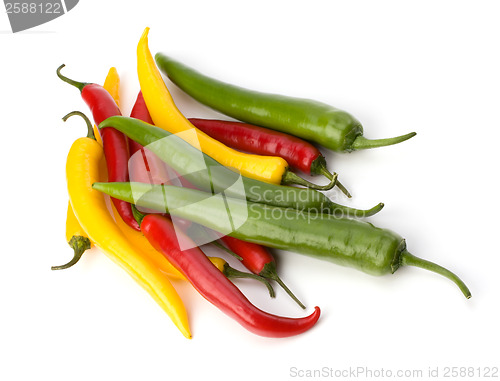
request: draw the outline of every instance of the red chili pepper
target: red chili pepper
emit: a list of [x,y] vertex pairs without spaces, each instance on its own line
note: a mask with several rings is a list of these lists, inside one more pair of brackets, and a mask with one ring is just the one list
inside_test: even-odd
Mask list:
[[[194,118],[188,119],[193,125],[213,138],[232,148],[243,151],[260,155],[271,156],[279,156],[286,160],[292,168],[300,170],[309,175],[323,175],[332,181],[333,176],[328,170],[326,166],[326,160],[319,150],[312,144],[297,137],[280,132],[257,126],[239,122]],[[351,196],[345,187],[337,181],[337,185],[341,191],[349,197]]]
[[[108,174],[108,178],[110,182],[116,182],[129,181],[128,170],[128,166],[129,154],[127,137],[122,133],[113,128],[107,128],[100,131],[103,143],[103,148],[107,166]],[[106,119],[111,116],[122,115],[116,103],[110,94],[101,86],[97,84],[78,82],[70,79],[62,75],[59,71],[66,65],[62,64],[57,70],[57,75],[64,81],[76,87],[80,90],[82,98],[91,110],[94,121],[97,125]],[[116,209],[124,221],[135,230],[140,231],[139,225],[135,219],[130,204],[121,200],[111,198]]]
[[304,332],[311,328],[318,321],[320,314],[320,307],[315,307],[315,311],[310,315],[302,318],[291,318],[274,315],[265,312],[253,305],[233,283],[216,268],[198,247],[181,251],[178,239],[190,242],[190,238],[175,231],[173,224],[166,218],[159,215],[151,214],[144,217],[141,223],[141,230],[152,245],[159,251],[180,271],[202,296],[251,332],[265,337],[286,337],[296,335]]
[[223,236],[220,239],[229,249],[240,257],[243,265],[253,273],[262,276],[262,277],[276,281],[301,308],[305,309],[306,308],[284,283],[277,274],[275,259],[265,247],[257,244],[244,241],[228,236]]

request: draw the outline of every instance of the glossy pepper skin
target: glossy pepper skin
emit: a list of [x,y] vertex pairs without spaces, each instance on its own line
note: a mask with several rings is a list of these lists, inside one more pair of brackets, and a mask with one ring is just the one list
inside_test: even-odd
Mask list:
[[321,310],[317,306],[314,312],[309,316],[301,318],[291,318],[278,316],[267,313],[254,306],[244,295],[205,255],[198,247],[181,251],[179,246],[178,239],[190,240],[187,236],[176,233],[172,222],[163,216],[151,214],[144,217],[141,223],[141,228],[145,235],[154,247],[165,255],[168,259],[188,280],[202,296],[226,314],[234,319],[248,330],[258,335],[277,338],[297,335],[306,331],[313,327],[319,318]]
[[[321,153],[318,148],[306,141],[295,136],[269,129],[245,123],[230,121],[210,119],[190,118],[189,121],[196,127],[210,136],[220,141],[226,145],[232,148],[259,155],[278,156],[286,160],[292,169],[297,169],[309,175],[323,175],[331,180],[334,175],[328,171],[325,157]],[[344,194],[350,197],[349,193],[338,180],[336,184]]]
[[[108,177],[110,181],[128,181],[128,163],[129,157],[128,142],[126,136],[112,128],[105,131],[100,131],[102,140],[108,173]],[[74,81],[62,75],[60,71],[66,65],[61,65],[57,70],[57,75],[64,81],[76,87],[80,90],[82,98],[90,109],[95,123],[98,124],[110,116],[121,115],[120,109],[113,98],[107,90],[100,85],[91,83],[85,83]],[[140,231],[139,226],[133,215],[130,204],[112,198],[112,201],[120,215],[126,223],[134,229]]]
[[[382,209],[383,204],[379,204],[367,211],[355,209],[340,205],[333,202],[322,193],[311,189],[272,184],[241,176],[244,189],[232,186],[239,176],[235,172],[223,166],[209,156],[201,152],[175,135],[171,134],[164,130],[136,119],[114,116],[107,119],[98,126],[101,130],[111,127],[122,132],[131,139],[148,148],[190,183],[203,190],[211,191],[212,186],[215,192],[225,192],[229,197],[245,198],[250,201],[305,210],[311,213],[324,213],[357,216],[371,216]],[[203,165],[212,170],[200,170],[200,156],[204,161]]]
[[411,133],[393,138],[374,140],[369,140],[363,137],[363,129],[360,122],[350,114],[326,104],[314,100],[290,97],[282,95],[264,93],[250,90],[219,81],[204,75],[162,53],[157,53],[154,58],[160,70],[174,83],[189,95],[201,103],[235,119],[248,123],[288,133],[319,144],[336,152],[349,152],[354,150],[379,147],[398,143],[413,137],[416,133]]
[[[114,100],[119,109],[120,105],[120,78],[117,70],[115,67],[111,67],[105,79],[103,86],[105,90],[107,90]],[[96,125],[94,125],[94,135],[97,142],[102,145],[102,140],[99,132]]]
[[[232,219],[246,221],[228,235],[243,240],[282,250],[293,251],[356,269],[372,275],[382,275],[395,272],[402,265],[417,266],[441,274],[456,283],[466,297],[470,298],[470,292],[462,280],[448,270],[438,265],[414,256],[407,251],[405,240],[399,235],[389,230],[376,227],[369,223],[360,220],[321,214],[313,215],[296,210],[269,206],[238,199],[231,199],[230,209]],[[220,209],[220,194],[209,197],[205,192],[169,186],[154,186],[138,183],[102,183],[94,184],[94,188],[112,196],[159,210],[166,211],[164,195],[168,195],[168,207],[177,215],[220,232],[225,230],[224,222],[229,212]],[[188,203],[189,208],[178,208]]]
[[[103,148],[92,138],[78,138],[72,145],[67,158],[66,169],[68,192],[72,208],[78,221],[83,229],[88,235],[89,239],[111,259],[120,266],[140,285],[144,288],[170,317],[174,323],[186,338],[191,338],[186,311],[181,299],[165,275],[154,264],[151,260],[138,253],[118,227],[109,212],[103,195],[92,188],[92,184],[99,179],[100,163],[103,158]],[[92,127],[87,118],[89,136],[92,136]],[[76,114],[86,117],[80,113],[70,113],[65,118]]]
[[323,186],[310,183],[288,170],[288,163],[280,157],[261,156],[242,153],[228,147],[195,128],[177,108],[157,68],[148,46],[148,38],[149,28],[146,28],[137,46],[137,66],[138,76],[142,92],[148,108],[155,125],[166,130],[171,133],[177,133],[189,131],[193,131],[193,134],[183,134],[182,138],[209,155],[223,165],[234,168],[248,177],[276,184],[296,184],[320,190],[330,190],[335,184],[336,178],[327,185]]

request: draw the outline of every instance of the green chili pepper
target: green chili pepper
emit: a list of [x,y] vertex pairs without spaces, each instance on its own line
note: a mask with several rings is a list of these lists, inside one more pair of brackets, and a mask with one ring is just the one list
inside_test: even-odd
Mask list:
[[362,217],[371,216],[379,211],[384,207],[381,203],[368,210],[361,210],[352,208],[334,203],[322,193],[312,189],[287,186],[268,183],[242,176],[241,176],[243,187],[232,186],[239,178],[239,174],[224,166],[177,136],[157,127],[134,118],[119,116],[113,116],[100,123],[99,128],[113,127],[141,145],[146,146],[189,182],[204,191],[217,193],[222,192],[231,197],[277,206],[294,208],[307,211],[311,213],[321,213]]
[[334,151],[343,152],[386,146],[402,142],[416,135],[414,132],[397,137],[384,139],[370,140],[362,136],[363,130],[361,123],[350,114],[326,104],[314,100],[290,97],[253,91],[225,83],[206,76],[161,53],[157,53],[155,59],[159,69],[165,73],[171,81],[196,100],[218,111],[241,121],[284,132],[318,143]]
[[[420,267],[441,274],[456,283],[466,297],[470,299],[471,293],[460,278],[448,270],[436,264],[414,256],[407,251],[405,240],[397,234],[387,229],[382,229],[364,221],[319,214],[313,215],[296,210],[270,206],[237,199],[226,200],[222,203],[224,196],[220,194],[212,195],[200,191],[177,187],[136,183],[94,183],[93,188],[119,199],[163,212],[168,212],[172,214],[195,222],[236,238],[274,248],[297,252],[357,269],[372,275],[381,275],[395,272],[400,266],[407,265]],[[240,227],[228,226],[228,214],[232,221],[238,221],[242,223]],[[219,205],[227,205],[226,210]],[[167,209],[165,200],[169,201]]]

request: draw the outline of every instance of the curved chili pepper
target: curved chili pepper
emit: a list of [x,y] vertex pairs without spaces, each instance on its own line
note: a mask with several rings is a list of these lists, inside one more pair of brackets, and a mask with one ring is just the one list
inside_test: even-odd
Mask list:
[[[372,275],[381,275],[394,272],[401,266],[407,265],[420,267],[437,273],[453,281],[468,299],[471,295],[469,289],[459,277],[441,266],[414,256],[406,250],[406,241],[399,235],[389,230],[376,227],[372,224],[357,219],[343,218],[322,214],[312,215],[295,209],[270,206],[239,199],[230,199],[230,207],[231,219],[246,221],[228,235],[236,238],[274,248],[300,253],[357,269]],[[112,196],[157,210],[174,210],[176,216],[182,217],[222,233],[226,232],[228,211],[220,211],[221,196],[185,188],[134,183],[102,183],[93,185],[94,188]],[[163,197],[168,194],[168,209]],[[182,208],[187,202],[190,208]]]
[[320,315],[320,308],[315,306],[315,310],[311,315],[301,318],[291,318],[278,316],[267,313],[255,307],[231,281],[219,271],[198,247],[181,251],[178,239],[191,240],[186,236],[176,232],[172,222],[160,215],[151,214],[145,216],[141,224],[141,230],[155,248],[164,254],[173,265],[186,276],[188,280],[201,295],[210,302],[250,331],[258,335],[269,337],[286,337],[303,333],[315,325]]
[[253,273],[268,279],[276,281],[286,292],[301,308],[305,309],[304,305],[291,291],[280,278],[277,273],[276,264],[275,259],[267,249],[260,245],[254,243],[248,242],[232,237],[226,235],[219,239],[224,242],[229,249],[241,257],[241,261],[244,266]]
[[[323,175],[332,181],[333,174],[328,171],[325,157],[321,153],[318,148],[306,141],[295,136],[257,126],[239,122],[194,118],[188,120],[196,127],[205,133],[232,148],[255,154],[269,156],[277,156],[281,157],[287,161],[291,168],[300,170],[309,175]],[[352,197],[345,187],[337,180],[336,186],[347,196]]]
[[195,134],[183,137],[190,143],[211,156],[221,164],[236,169],[246,176],[275,184],[295,184],[318,190],[328,190],[335,186],[336,178],[332,179],[329,184],[322,186],[314,184],[300,177],[288,169],[288,163],[280,157],[275,157],[251,155],[236,151],[196,129],[177,108],[165,84],[150,52],[148,45],[148,38],[149,28],[146,28],[138,44],[137,51],[137,67],[140,86],[152,118],[156,125],[172,133],[194,130]]
[[[128,181],[128,165],[129,155],[127,137],[118,131],[113,129],[109,129],[104,131],[100,131],[105,155],[109,181]],[[98,84],[78,82],[70,79],[61,74],[61,69],[66,65],[62,64],[57,70],[58,77],[65,82],[74,86],[80,90],[83,99],[91,110],[95,123],[98,124],[111,116],[122,115],[116,103],[108,91]],[[130,204],[112,198],[112,201],[120,215],[126,223],[134,229],[140,231],[139,226],[133,216]]]
[[[119,229],[110,214],[103,195],[92,188],[92,184],[99,179],[100,162],[103,158],[103,149],[93,138],[79,138],[73,144],[67,157],[66,172],[68,191],[71,204],[76,217],[91,241],[120,266],[140,285],[145,289],[169,316],[185,337],[191,338],[186,311],[181,299],[167,278],[154,264],[150,259],[138,253]],[[91,122],[82,113],[74,112],[65,116],[64,120],[73,115],[80,115],[86,120],[89,133],[89,137],[93,135]]]
[[[159,128],[136,119],[119,116],[114,116],[107,119],[98,126],[102,129],[112,127],[122,132],[131,139],[147,147],[188,181],[204,191],[224,192],[230,197],[240,198],[271,205],[287,207],[308,211],[310,213],[321,213],[362,217],[373,215],[382,209],[384,205],[381,203],[368,210],[355,209],[334,203],[322,193],[308,188],[302,188],[272,184],[241,176],[243,187],[232,187],[235,180],[235,172],[219,163],[209,156],[203,153],[179,137]],[[207,169],[200,171],[199,159],[202,155]]]
[[175,84],[192,97],[201,103],[218,111],[241,121],[291,134],[317,143],[334,151],[341,152],[380,147],[400,143],[416,135],[415,132],[393,138],[370,140],[362,136],[363,130],[361,123],[348,113],[323,103],[308,99],[296,98],[253,91],[225,83],[206,76],[161,53],[157,53],[155,59],[158,66],[168,77]]

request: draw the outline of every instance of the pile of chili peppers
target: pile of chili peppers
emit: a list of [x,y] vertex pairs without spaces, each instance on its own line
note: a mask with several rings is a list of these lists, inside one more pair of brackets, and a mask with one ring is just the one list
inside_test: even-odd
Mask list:
[[[117,69],[111,68],[103,85],[75,81],[62,73],[63,64],[57,70],[58,78],[78,89],[91,114],[95,125],[82,112],[72,111],[63,120],[75,115],[81,117],[87,126],[87,136],[76,140],[69,151],[66,169],[69,198],[65,236],[75,255],[66,265],[51,267],[55,270],[72,267],[93,244],[98,247],[132,276],[164,310],[185,337],[191,338],[187,311],[170,280],[177,279],[188,281],[204,298],[250,331],[266,337],[286,337],[303,333],[314,326],[321,314],[318,306],[306,317],[277,316],[261,310],[250,302],[231,279],[248,278],[262,282],[273,298],[275,281],[300,307],[306,308],[280,278],[271,248],[305,254],[375,275],[393,273],[402,265],[416,266],[438,273],[452,280],[468,299],[472,295],[460,278],[445,268],[410,254],[402,237],[392,231],[376,227],[364,220],[382,209],[381,203],[367,210],[356,209],[335,203],[322,192],[336,186],[349,198],[351,193],[340,182],[337,174],[328,170],[326,160],[317,146],[340,152],[348,152],[400,143],[416,135],[412,133],[393,138],[373,140],[364,139],[361,123],[348,113],[317,101],[256,92],[210,78],[162,54],[151,55],[148,45],[148,27],[137,45],[137,65],[140,90],[130,116],[122,116],[119,97],[120,85]],[[185,92],[202,103],[239,121],[186,118],[177,108],[165,84],[160,70]],[[207,242],[236,257],[247,272],[233,268],[222,258],[207,256],[202,249]],[[311,176],[322,175],[329,181],[326,185],[315,184],[297,175],[292,169]]]

